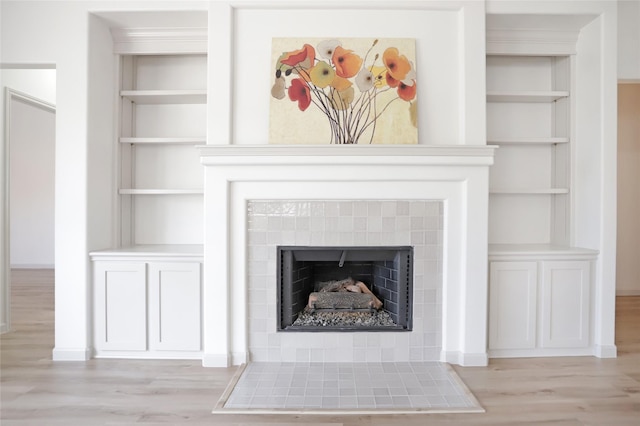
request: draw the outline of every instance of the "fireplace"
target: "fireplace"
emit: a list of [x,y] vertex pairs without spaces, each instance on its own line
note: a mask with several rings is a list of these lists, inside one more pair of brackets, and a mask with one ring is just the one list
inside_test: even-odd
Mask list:
[[[299,362],[395,362],[440,360],[462,365],[486,365],[487,271],[487,245],[486,234],[489,167],[492,163],[494,148],[485,146],[345,146],[212,145],[201,148],[201,159],[205,167],[205,263],[203,285],[203,364],[207,366],[226,366],[250,361]],[[277,246],[343,247],[404,246],[413,247],[413,294],[411,331],[403,332],[283,332],[278,330]]]
[[408,331],[412,330],[413,262],[413,248],[408,246],[317,247],[301,246],[278,246],[277,251],[278,276],[278,331]]

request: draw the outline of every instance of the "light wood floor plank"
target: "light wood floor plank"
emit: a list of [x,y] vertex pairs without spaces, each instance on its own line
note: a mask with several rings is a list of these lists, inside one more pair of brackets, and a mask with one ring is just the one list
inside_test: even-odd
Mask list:
[[489,367],[455,369],[488,412],[481,414],[450,414],[342,416],[280,415],[212,415],[211,410],[235,372],[234,368],[203,368],[198,361],[92,360],[88,362],[52,362],[54,305],[53,300],[53,272],[48,270],[13,270],[12,275],[12,299],[13,331],[1,336],[1,411],[0,418],[2,426],[39,425],[94,425],[117,426],[139,424],[148,426],[169,424],[247,426],[267,425],[276,426],[300,425],[315,426],[529,425],[534,424],[567,426],[580,425],[640,425],[640,297],[624,297],[617,300],[616,342],[619,352],[617,360],[582,357],[491,360]]

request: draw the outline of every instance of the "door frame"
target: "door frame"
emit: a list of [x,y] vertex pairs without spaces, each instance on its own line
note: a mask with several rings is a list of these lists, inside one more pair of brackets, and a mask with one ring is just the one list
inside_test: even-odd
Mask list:
[[11,297],[10,260],[10,174],[11,167],[10,160],[11,134],[12,102],[16,100],[21,101],[49,112],[56,113],[56,106],[50,103],[38,98],[11,88],[7,86],[4,91],[4,141],[1,154],[2,160],[2,173],[0,177],[2,180],[2,186],[1,190],[2,196],[2,215],[0,227],[2,238],[2,247],[0,247],[0,265],[2,266],[0,276],[0,292],[2,296],[2,318],[0,318],[0,334],[7,332],[11,329]]

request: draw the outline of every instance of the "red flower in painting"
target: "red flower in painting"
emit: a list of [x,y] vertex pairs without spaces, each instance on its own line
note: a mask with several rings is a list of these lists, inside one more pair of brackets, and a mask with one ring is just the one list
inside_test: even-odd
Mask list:
[[401,82],[399,83],[397,91],[399,97],[404,100],[406,101],[410,101],[415,98],[416,94],[416,83],[414,79],[413,81],[413,85],[411,86],[405,84],[405,83]]
[[388,86],[392,88],[397,88],[400,83],[400,81],[393,78],[389,72],[385,73],[385,78]]
[[305,111],[309,106],[311,102],[311,96],[309,88],[304,80],[299,78],[292,80],[291,85],[288,89],[288,94],[290,99],[295,102],[296,101],[298,102],[298,106],[301,111]]
[[314,65],[315,61],[315,50],[312,46],[308,44],[304,44],[303,48],[298,50],[286,53],[280,63],[293,67],[300,65],[303,69],[307,69]]

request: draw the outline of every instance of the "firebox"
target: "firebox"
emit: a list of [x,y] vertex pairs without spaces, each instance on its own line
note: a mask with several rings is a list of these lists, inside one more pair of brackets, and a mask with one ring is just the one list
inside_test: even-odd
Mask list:
[[278,272],[278,318],[277,331],[410,331],[412,326],[413,266],[413,248],[408,246],[360,247],[333,247],[277,246]]

